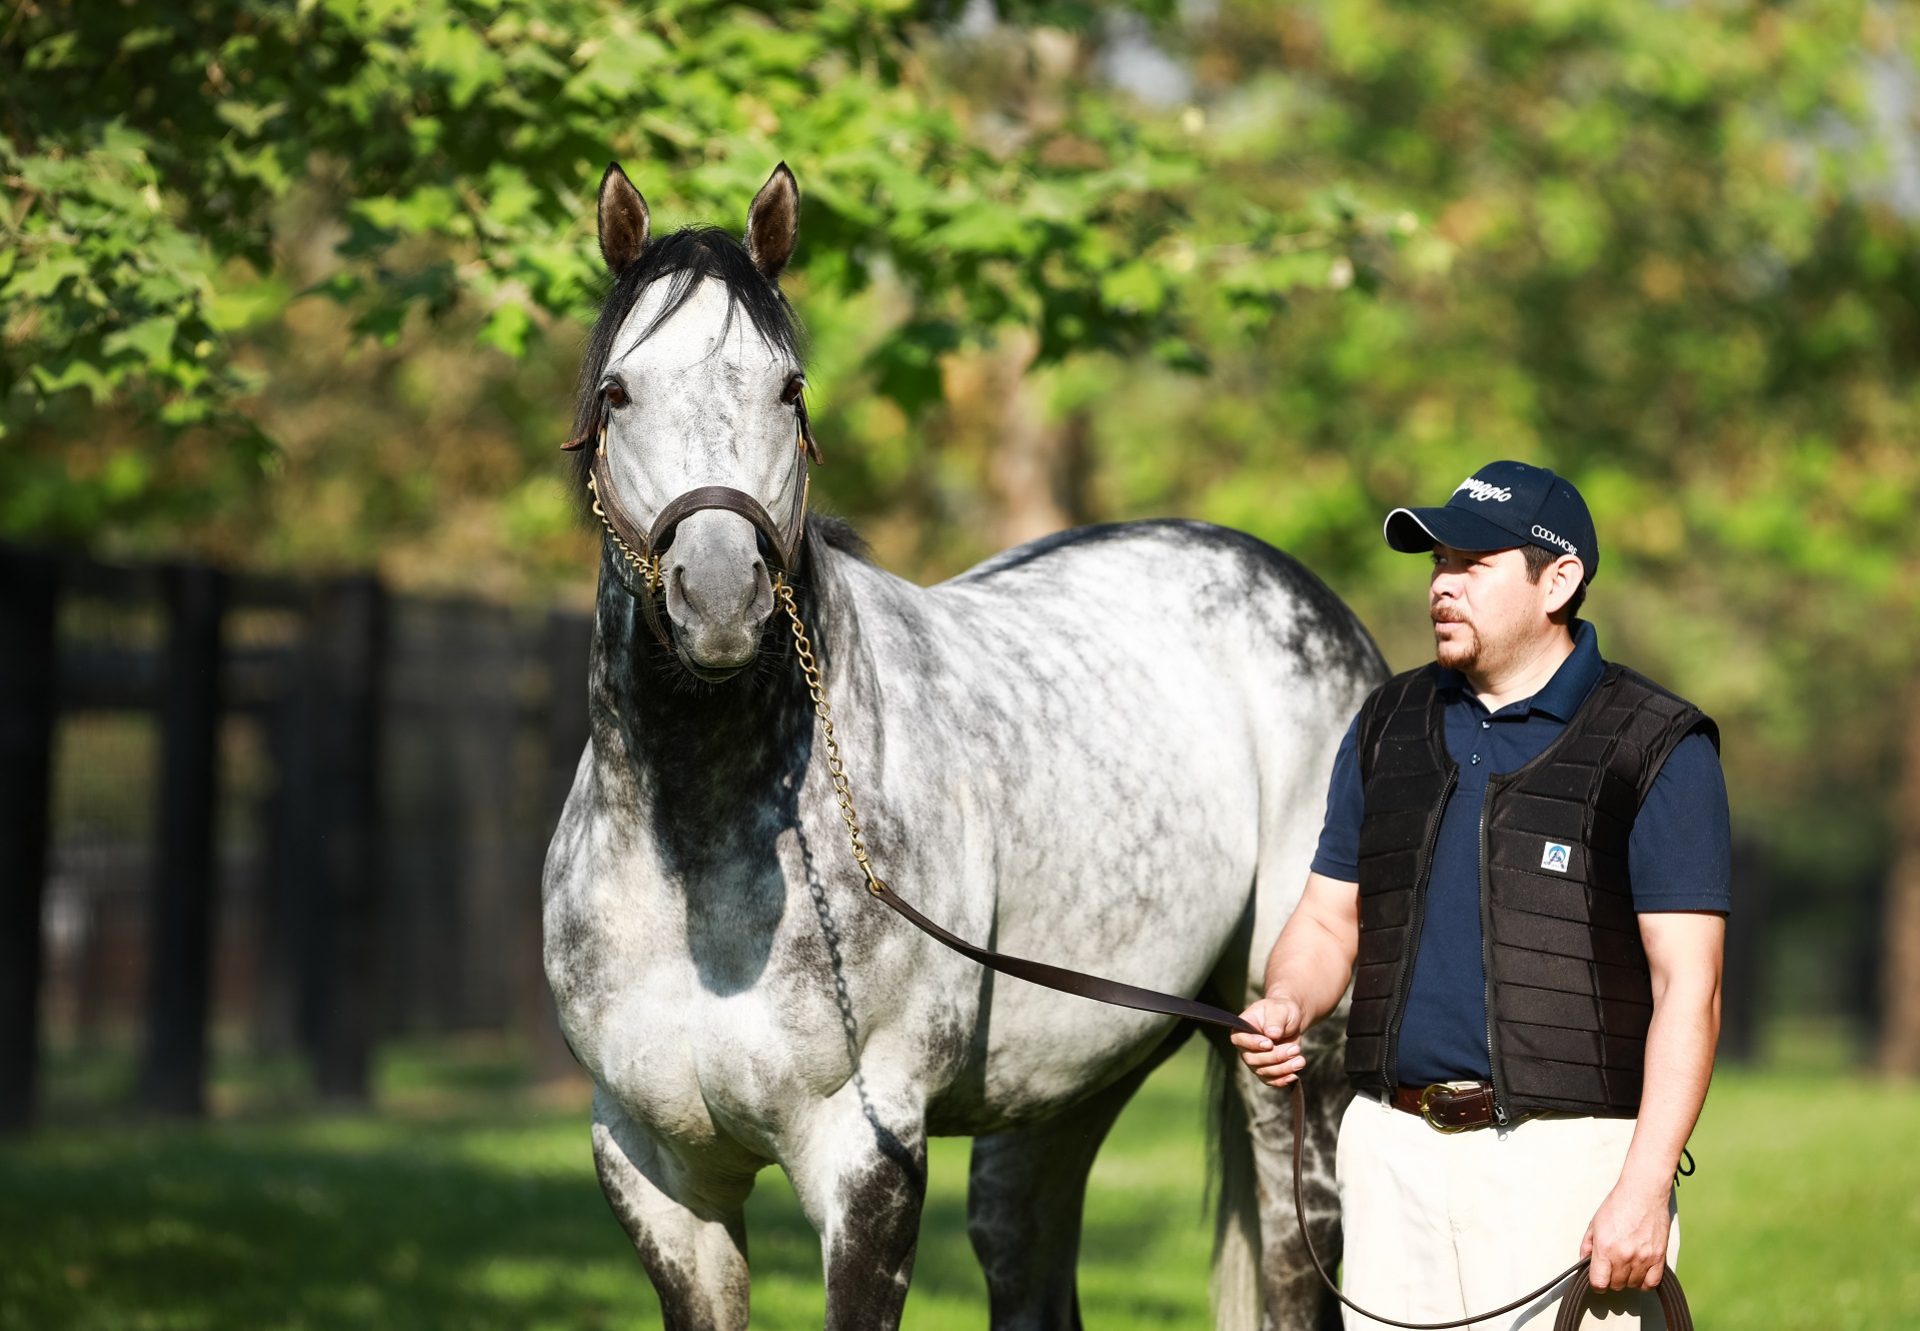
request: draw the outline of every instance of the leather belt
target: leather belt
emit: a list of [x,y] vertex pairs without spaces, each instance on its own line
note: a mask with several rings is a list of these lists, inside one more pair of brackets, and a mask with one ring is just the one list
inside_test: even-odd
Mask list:
[[1422,1118],[1437,1131],[1451,1133],[1492,1123],[1494,1116],[1493,1088],[1489,1082],[1441,1082],[1423,1086],[1398,1085],[1385,1101],[1394,1108]]

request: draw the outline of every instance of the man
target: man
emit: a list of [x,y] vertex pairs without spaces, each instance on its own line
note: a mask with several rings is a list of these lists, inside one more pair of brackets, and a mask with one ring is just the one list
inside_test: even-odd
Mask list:
[[[1729,821],[1715,726],[1700,711],[1633,672],[1602,660],[1593,626],[1576,617],[1599,560],[1592,520],[1576,488],[1548,469],[1497,461],[1464,482],[1442,508],[1394,509],[1384,525],[1390,547],[1432,556],[1428,600],[1437,660],[1386,682],[1362,707],[1336,753],[1323,832],[1302,901],[1272,947],[1264,994],[1243,1015],[1266,1036],[1234,1035],[1243,1058],[1268,1084],[1283,1088],[1301,1071],[1300,1033],[1338,1005],[1352,980],[1345,1069],[1357,1092],[1342,1120],[1336,1150],[1347,1297],[1388,1318],[1437,1322],[1500,1306],[1590,1253],[1590,1326],[1662,1326],[1654,1287],[1680,1245],[1672,1180],[1707,1090],[1717,1036],[1724,928],[1729,902]],[[1560,1287],[1528,1307],[1475,1325],[1507,1331],[1551,1323]],[[1349,1311],[1348,1328],[1382,1325]]]

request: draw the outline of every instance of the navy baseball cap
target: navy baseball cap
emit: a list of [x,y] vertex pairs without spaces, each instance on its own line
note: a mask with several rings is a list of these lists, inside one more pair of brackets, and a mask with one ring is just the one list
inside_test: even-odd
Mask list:
[[1460,484],[1443,507],[1394,509],[1382,529],[1388,546],[1404,553],[1427,553],[1437,543],[1468,551],[1497,550],[1532,544],[1581,559],[1585,581],[1592,581],[1598,566],[1597,540],[1589,510],[1574,485],[1550,470],[1515,461],[1494,461]]

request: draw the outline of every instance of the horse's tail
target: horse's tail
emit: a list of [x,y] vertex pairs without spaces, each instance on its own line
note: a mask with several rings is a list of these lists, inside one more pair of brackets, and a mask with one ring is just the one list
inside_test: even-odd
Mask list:
[[1208,1130],[1211,1173],[1209,1188],[1215,1196],[1215,1231],[1211,1285],[1215,1324],[1219,1331],[1257,1331],[1260,1321],[1259,1266],[1261,1241],[1256,1168],[1249,1121],[1236,1081],[1237,1056],[1227,1042],[1209,1040],[1208,1099]]

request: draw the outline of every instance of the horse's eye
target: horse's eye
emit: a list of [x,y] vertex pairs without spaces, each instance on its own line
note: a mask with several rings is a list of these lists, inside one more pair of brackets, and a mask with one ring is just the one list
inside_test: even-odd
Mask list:
[[619,407],[625,404],[628,399],[624,388],[616,381],[611,380],[603,385],[602,392],[607,405],[614,407]]
[[803,375],[796,373],[789,378],[782,392],[780,400],[783,404],[791,405],[798,401],[805,386],[805,380]]

